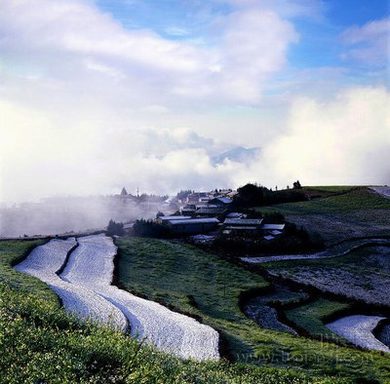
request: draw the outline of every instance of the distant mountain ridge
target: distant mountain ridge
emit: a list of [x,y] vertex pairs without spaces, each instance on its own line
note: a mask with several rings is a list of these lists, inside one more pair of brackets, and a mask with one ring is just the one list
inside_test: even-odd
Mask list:
[[230,149],[220,154],[216,155],[211,158],[213,164],[215,165],[223,163],[226,160],[247,164],[254,160],[261,150],[259,147],[253,147],[249,148],[238,146]]

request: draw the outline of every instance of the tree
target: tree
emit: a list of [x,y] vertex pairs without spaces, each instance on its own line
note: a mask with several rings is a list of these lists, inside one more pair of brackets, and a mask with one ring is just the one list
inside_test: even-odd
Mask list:
[[189,195],[192,193],[192,190],[181,190],[181,191],[177,193],[176,198],[180,200],[185,200],[188,196]]
[[302,189],[302,187],[298,179],[297,181],[293,183],[293,189]]
[[236,201],[243,206],[248,206],[263,205],[267,203],[272,192],[265,187],[261,186],[258,186],[254,184],[249,183],[244,186],[237,189],[237,193],[238,191],[238,196],[236,197]]
[[110,236],[115,236],[113,235],[121,236],[124,234],[123,223],[117,223],[111,219],[107,227],[107,234]]

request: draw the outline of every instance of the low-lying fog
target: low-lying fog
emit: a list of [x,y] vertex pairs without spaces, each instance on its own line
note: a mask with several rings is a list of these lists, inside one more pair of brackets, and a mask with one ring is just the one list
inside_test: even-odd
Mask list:
[[93,196],[91,197],[66,197],[45,199],[38,203],[24,203],[7,207],[0,207],[0,237],[16,237],[26,235],[30,236],[37,235],[49,235],[62,234],[73,231],[79,232],[104,229],[107,225],[110,219],[119,222],[130,222],[138,218],[154,218],[158,210],[167,210],[168,208],[160,203],[145,201],[137,203],[128,198],[123,198],[115,196]]

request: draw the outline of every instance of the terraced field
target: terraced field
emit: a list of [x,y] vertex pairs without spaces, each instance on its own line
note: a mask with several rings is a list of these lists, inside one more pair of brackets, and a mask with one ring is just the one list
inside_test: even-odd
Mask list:
[[192,358],[200,360],[219,358],[218,345],[218,333],[210,327],[201,324],[192,318],[176,313],[157,303],[137,297],[112,285],[114,265],[113,260],[116,253],[116,247],[113,243],[111,238],[103,236],[91,236],[78,239],[79,245],[71,254],[65,268],[61,274],[61,278],[75,285],[91,289],[121,311],[126,317],[130,324],[132,335],[140,340],[147,340],[161,350],[173,353],[184,358]]
[[72,249],[76,247],[77,243],[75,238],[70,238],[66,240],[52,240],[46,244],[36,247],[28,256],[25,260],[15,266],[16,270],[35,277],[48,284],[51,289],[59,296],[65,309],[83,319],[93,319],[105,324],[109,324],[115,328],[125,331],[127,327],[127,322],[125,317],[121,311],[113,305],[90,289],[79,284],[72,284],[60,278],[56,273],[63,267],[66,262],[67,255]]
[[[321,319],[337,310],[344,309],[348,306],[340,303],[338,308],[332,307],[333,303],[329,302],[326,310],[319,305],[310,317],[316,320],[318,334],[323,331],[332,336],[318,341],[309,338],[296,336],[294,328],[286,325],[272,309],[275,303],[288,306],[290,302],[306,299],[306,295],[282,287],[273,292],[269,292],[269,284],[257,274],[245,270],[220,258],[183,243],[152,239],[128,238],[118,240],[119,253],[118,270],[120,283],[130,291],[158,301],[181,312],[190,313],[201,318],[203,322],[218,330],[224,343],[224,353],[235,360],[258,365],[288,366],[292,368],[305,369],[322,372],[331,366],[333,371],[342,377],[346,375],[350,377],[363,378],[368,363],[372,367],[383,359],[388,365],[388,357],[383,357],[374,352],[365,352],[354,350],[346,340],[325,327]],[[241,299],[241,292],[250,290],[253,297],[238,306]],[[298,321],[301,329],[305,327],[304,322],[311,320],[307,317]],[[372,354],[373,358],[365,363],[360,359]],[[252,314],[245,310],[248,304],[253,310]],[[243,315],[242,308],[248,316]]]
[[27,258],[15,267],[16,270],[38,278],[47,284],[60,297],[65,309],[81,318],[95,321],[112,326],[122,331],[126,331],[129,322],[133,336],[151,343],[160,349],[185,358],[193,358],[199,360],[219,358],[218,345],[218,333],[210,327],[201,324],[189,317],[173,312],[161,305],[135,296],[112,285],[114,265],[113,260],[116,253],[116,248],[111,238],[101,235],[79,238],[77,243],[75,238],[64,240],[53,240],[34,249]]
[[[286,216],[287,220],[315,232],[319,233],[323,238],[328,246],[353,237],[386,236],[390,236],[390,218],[389,214],[390,206],[390,199],[384,197],[370,189],[365,187],[361,187],[349,190],[341,186],[339,191],[337,191],[338,187],[335,189],[330,188],[328,192],[340,192],[340,194],[323,198],[317,198],[310,201],[293,203],[280,204],[267,207],[261,207],[257,208],[259,211],[268,213],[277,211]],[[321,191],[321,186],[316,189]]]
[[287,319],[297,327],[308,335],[317,339],[328,341],[333,341],[345,345],[345,338],[332,331],[326,325],[326,319],[333,316],[337,313],[351,309],[349,304],[328,300],[323,298],[319,298],[315,300],[295,307],[291,309],[285,309],[284,312]]
[[[257,367],[246,364],[232,364],[225,361],[210,361],[198,363],[193,361],[183,361],[175,356],[162,353],[127,336],[123,333],[87,322],[81,322],[63,310],[54,292],[44,283],[36,278],[16,271],[11,267],[21,261],[35,247],[44,244],[43,240],[0,241],[0,351],[0,384],[44,383],[57,384],[89,384],[93,383],[118,384],[150,383],[195,384],[219,384],[224,383],[257,384],[306,384],[310,383],[323,384],[335,383],[340,384],[349,384],[353,381],[336,377],[330,373],[321,374],[284,367]],[[381,363],[377,363],[373,369],[381,377]]]
[[[293,383],[350,384],[372,380],[382,383],[389,382],[388,359],[377,352],[365,352],[262,328],[245,316],[238,305],[242,293],[250,289],[265,289],[269,284],[258,275],[244,270],[217,257],[183,244],[154,240],[134,239],[120,239],[120,258],[118,262],[119,277],[128,275],[124,285],[150,299],[156,299],[179,312],[186,312],[198,317],[206,324],[219,330],[223,340],[223,355],[238,360],[241,364],[221,362],[199,363],[188,362],[184,363],[171,356],[160,354],[146,346],[140,346],[130,338],[92,324],[81,324],[60,311],[54,295],[38,280],[14,270],[9,266],[27,252],[32,245],[43,245],[39,242],[25,242],[22,248],[18,242],[0,243],[0,281],[6,282],[6,286],[0,283],[0,326],[5,332],[0,339],[0,348],[9,352],[0,355],[1,382],[14,384],[24,382],[74,383],[76,379],[81,383],[101,382],[114,383],[153,382],[176,383],[273,383],[278,384]],[[102,275],[84,279],[105,287],[111,282],[103,271]],[[294,300],[294,294],[288,299],[270,294],[273,302],[283,301],[287,303]],[[59,270],[70,278],[76,278],[77,274],[71,273],[72,267],[66,272],[66,267]],[[98,248],[94,256],[98,265],[106,264],[100,258]],[[67,262],[73,265],[70,254]],[[96,273],[91,266],[92,275]]]
[[294,292],[284,286],[273,284],[274,291],[270,293],[259,295],[249,299],[244,305],[243,310],[247,316],[251,318],[258,323],[261,327],[290,333],[296,335],[298,333],[292,328],[279,319],[278,311],[274,307],[274,305],[281,305],[303,300],[307,299],[308,295],[303,292]]
[[380,321],[385,319],[384,317],[372,316],[355,315],[343,317],[331,323],[327,324],[327,327],[334,332],[350,341],[353,344],[366,349],[375,350],[390,353],[390,349],[374,336],[373,332]]
[[269,272],[275,276],[287,278],[300,283],[315,287],[325,292],[339,295],[354,300],[358,300],[366,303],[390,307],[390,297],[389,293],[390,279],[390,246],[369,246],[353,250],[344,256],[312,260],[303,260],[283,261],[266,264],[264,264]]

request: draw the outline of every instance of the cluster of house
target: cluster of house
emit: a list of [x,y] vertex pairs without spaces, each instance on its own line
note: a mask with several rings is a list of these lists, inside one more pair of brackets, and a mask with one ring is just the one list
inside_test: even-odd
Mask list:
[[208,233],[221,229],[223,234],[228,235],[242,235],[249,234],[261,236],[267,240],[271,240],[282,234],[285,224],[267,224],[263,223],[263,219],[251,219],[246,217],[246,215],[232,210],[234,191],[229,190],[221,192],[216,196],[212,193],[202,192],[193,193],[187,196],[181,209],[179,214],[171,216],[161,216],[156,219],[158,223],[167,227],[172,234],[181,234],[192,235]]

